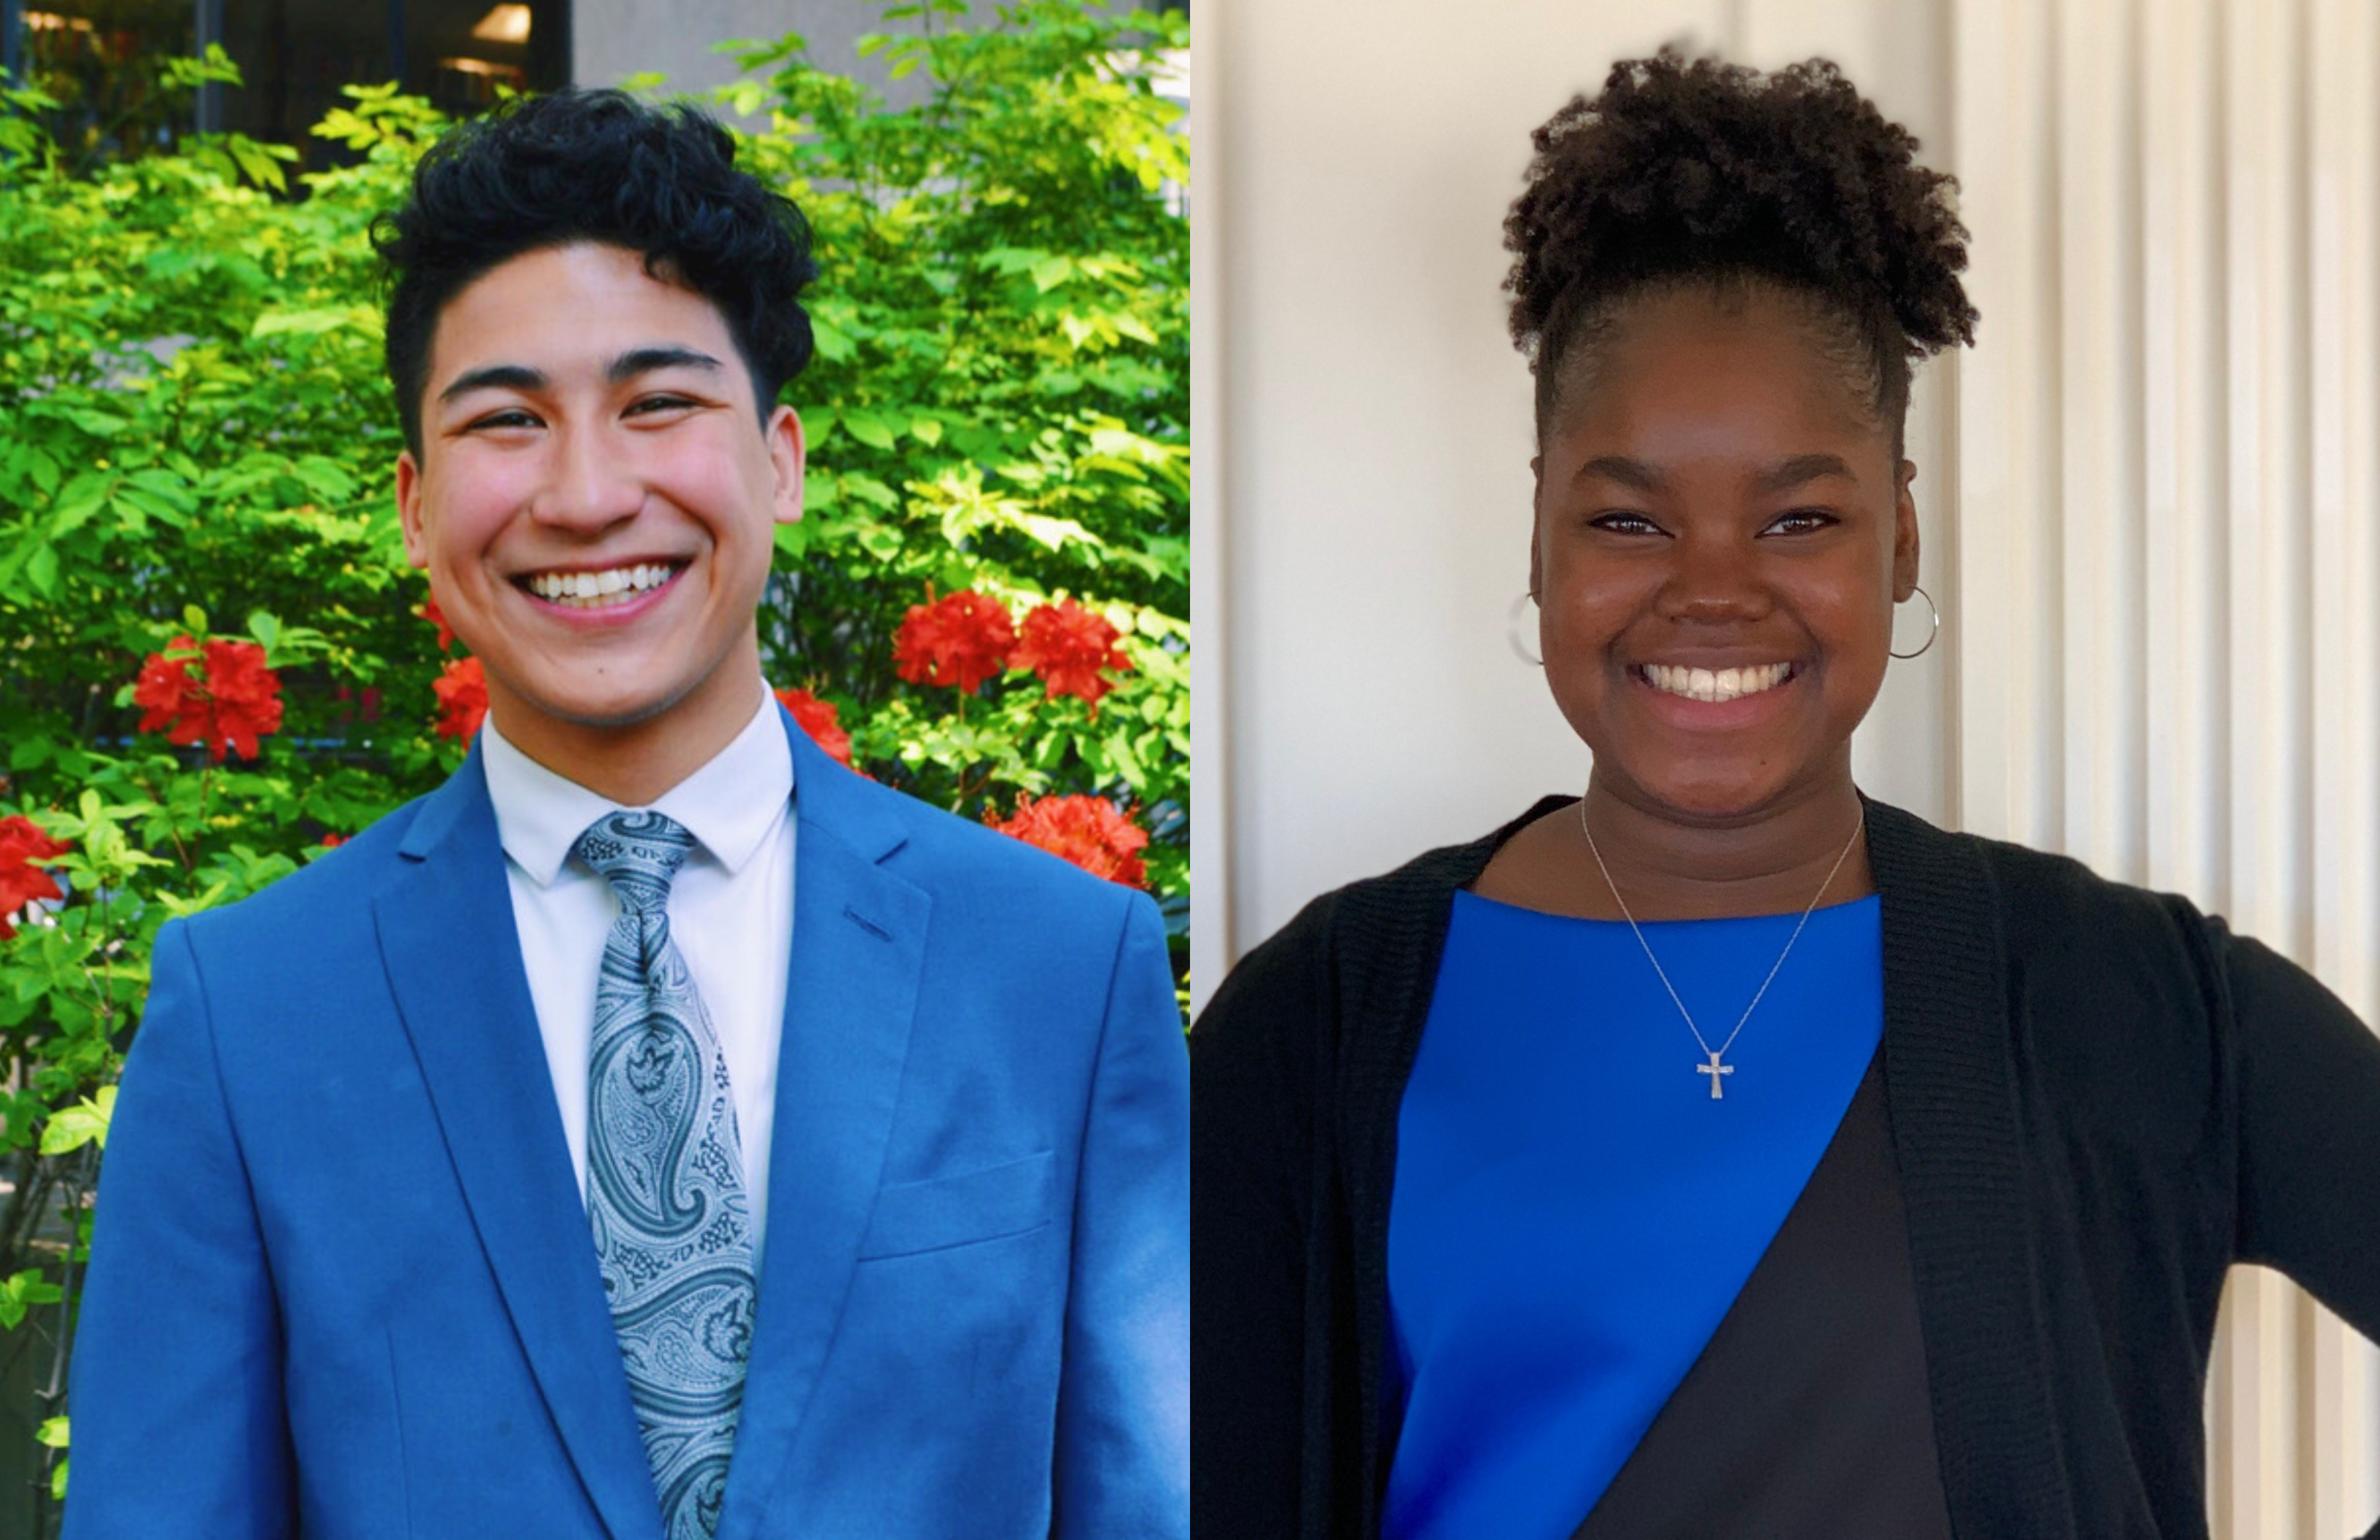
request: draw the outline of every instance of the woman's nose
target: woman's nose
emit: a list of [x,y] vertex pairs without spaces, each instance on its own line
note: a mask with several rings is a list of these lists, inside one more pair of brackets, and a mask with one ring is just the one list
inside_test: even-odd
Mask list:
[[1732,535],[1707,537],[1691,534],[1679,538],[1670,573],[1658,596],[1657,613],[1682,622],[1725,622],[1758,618],[1767,613],[1773,600],[1749,542]]

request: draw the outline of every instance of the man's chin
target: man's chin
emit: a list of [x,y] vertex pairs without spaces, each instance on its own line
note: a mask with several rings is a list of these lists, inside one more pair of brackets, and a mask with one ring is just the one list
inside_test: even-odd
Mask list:
[[535,695],[514,691],[515,699],[495,703],[492,708],[501,729],[510,734],[516,723],[528,718],[552,729],[577,733],[604,734],[648,730],[656,721],[668,717],[695,692],[691,685],[674,691],[626,690],[601,694],[560,693]]

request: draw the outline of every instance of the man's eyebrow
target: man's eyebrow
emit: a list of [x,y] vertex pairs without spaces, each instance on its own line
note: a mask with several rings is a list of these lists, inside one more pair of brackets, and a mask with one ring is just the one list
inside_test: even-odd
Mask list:
[[1574,479],[1581,480],[1596,478],[1613,481],[1635,491],[1649,493],[1659,490],[1663,478],[1647,463],[1625,456],[1606,455],[1590,459],[1581,467]]
[[543,387],[550,382],[542,372],[524,365],[498,364],[469,370],[459,376],[440,392],[438,401],[443,405],[471,392],[486,389],[506,389],[534,391]]
[[1844,460],[1833,454],[1815,453],[1792,456],[1757,474],[1754,479],[1754,489],[1759,493],[1775,493],[1795,489],[1812,480],[1827,477],[1839,477],[1855,482],[1857,479]]
[[672,345],[633,349],[615,358],[607,368],[607,379],[614,384],[650,372],[674,368],[688,368],[719,372],[725,368],[719,359],[695,349]]

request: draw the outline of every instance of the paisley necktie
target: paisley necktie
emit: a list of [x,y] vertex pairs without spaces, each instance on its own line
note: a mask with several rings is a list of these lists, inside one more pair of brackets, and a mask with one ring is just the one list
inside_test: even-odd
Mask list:
[[587,1200],[601,1273],[669,1540],[707,1540],[715,1533],[739,1413],[756,1302],[749,1216],[737,1126],[724,1057],[680,952],[671,938],[665,905],[673,880],[694,843],[687,831],[659,812],[619,810],[593,823],[574,844],[574,855],[609,880],[621,908],[602,952],[590,1057]]

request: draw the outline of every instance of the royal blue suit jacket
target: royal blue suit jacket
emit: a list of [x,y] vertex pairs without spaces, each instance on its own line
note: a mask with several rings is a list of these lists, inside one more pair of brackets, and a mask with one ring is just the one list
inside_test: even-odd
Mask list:
[[[161,932],[149,1009],[126,1068],[104,1163],[73,1369],[67,1540],[272,1536],[660,1540],[661,1521],[521,963],[492,807],[476,754],[450,782],[266,892]],[[1187,1536],[1187,1070],[1158,915],[1148,900],[845,771],[787,720],[798,818],[794,927],[772,1138],[769,1227],[745,1401],[719,1537]]]

